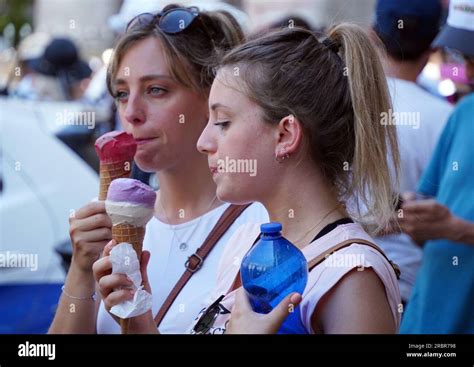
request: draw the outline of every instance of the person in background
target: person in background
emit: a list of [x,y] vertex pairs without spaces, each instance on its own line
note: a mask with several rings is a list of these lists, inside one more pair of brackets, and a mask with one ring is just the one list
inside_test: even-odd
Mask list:
[[[442,133],[431,160],[418,185],[418,192],[433,197],[433,199],[417,200],[414,193],[407,194],[403,206],[403,216],[400,220],[401,228],[417,242],[424,245],[422,263],[401,326],[401,333],[474,333],[474,155],[474,94],[471,93],[460,102],[449,119]],[[465,60],[468,77],[474,78],[474,0],[451,0],[449,14],[446,25],[433,43],[433,47],[446,47],[457,50]]]
[[29,71],[28,75],[25,77],[16,90],[13,95],[20,98],[39,100],[59,101],[70,100],[79,100],[83,95],[89,83],[92,71],[88,64],[84,61],[80,59],[78,50],[73,42],[66,38],[54,38],[46,47],[43,54],[39,57],[27,60],[26,65]]
[[[401,192],[414,191],[430,159],[442,130],[452,110],[449,103],[428,93],[417,84],[417,79],[425,66],[431,54],[431,44],[438,32],[442,8],[439,0],[377,0],[373,29],[382,42],[386,51],[385,66],[393,107],[393,115],[389,113],[388,122],[396,125],[401,160],[400,183]],[[401,269],[400,290],[403,302],[407,303],[421,262],[422,250],[409,236],[399,232],[376,237],[376,241]]]
[[6,84],[4,88],[0,93],[3,95],[8,95],[19,98],[31,98],[32,92],[34,95],[33,83],[34,75],[35,73],[27,66],[30,61],[39,57],[43,54],[46,47],[51,42],[51,37],[49,34],[42,32],[36,32],[30,34],[21,40],[18,46],[13,67],[8,75]]

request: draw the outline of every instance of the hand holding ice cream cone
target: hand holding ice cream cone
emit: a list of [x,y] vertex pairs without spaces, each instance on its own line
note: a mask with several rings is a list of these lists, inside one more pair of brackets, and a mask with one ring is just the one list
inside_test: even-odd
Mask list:
[[[118,244],[125,243],[131,244],[136,253],[139,263],[141,256],[146,224],[153,216],[156,198],[156,194],[152,188],[145,184],[137,180],[124,178],[118,178],[111,182],[108,192],[105,204],[107,213],[112,221],[112,237]],[[122,333],[128,333],[128,321],[122,319],[121,322]]]

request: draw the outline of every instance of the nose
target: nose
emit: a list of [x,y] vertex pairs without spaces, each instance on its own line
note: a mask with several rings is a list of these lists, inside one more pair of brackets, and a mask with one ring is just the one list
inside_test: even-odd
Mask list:
[[209,155],[216,152],[216,148],[215,139],[214,139],[210,130],[210,124],[208,123],[202,132],[197,142],[197,148],[200,153]]
[[130,93],[124,113],[124,117],[125,121],[131,124],[137,124],[144,123],[146,119],[146,114],[145,105],[140,96],[141,95]]

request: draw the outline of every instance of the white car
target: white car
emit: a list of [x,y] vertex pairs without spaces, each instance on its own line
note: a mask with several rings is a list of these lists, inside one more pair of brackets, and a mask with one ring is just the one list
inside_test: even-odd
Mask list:
[[65,276],[60,257],[55,250],[58,245],[70,243],[69,234],[69,217],[76,210],[97,196],[99,185],[98,175],[90,166],[65,144],[55,136],[68,122],[60,117],[81,109],[79,105],[72,103],[35,102],[5,98],[0,100],[0,155],[2,163],[0,167],[0,300],[0,332],[22,332],[27,333],[44,332],[52,318],[52,313]]

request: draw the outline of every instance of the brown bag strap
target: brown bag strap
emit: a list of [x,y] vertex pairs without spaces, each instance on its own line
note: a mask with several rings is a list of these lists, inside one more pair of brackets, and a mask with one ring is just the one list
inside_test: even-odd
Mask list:
[[338,244],[332,247],[312,260],[308,262],[308,268],[310,272],[314,267],[320,264],[335,252],[341,249],[349,246],[353,244],[363,244],[372,247],[383,255],[385,259],[389,262],[393,269],[398,280],[400,277],[400,270],[397,264],[390,260],[385,254],[383,250],[373,243],[369,241],[362,239],[349,239]]
[[250,204],[245,205],[231,205],[227,208],[205,240],[202,246],[197,249],[195,253],[188,257],[188,259],[185,264],[186,269],[164,302],[154,319],[155,323],[158,327],[171,306],[180,292],[195,272],[201,268],[205,259],[220,239],[227,231],[232,224]]

